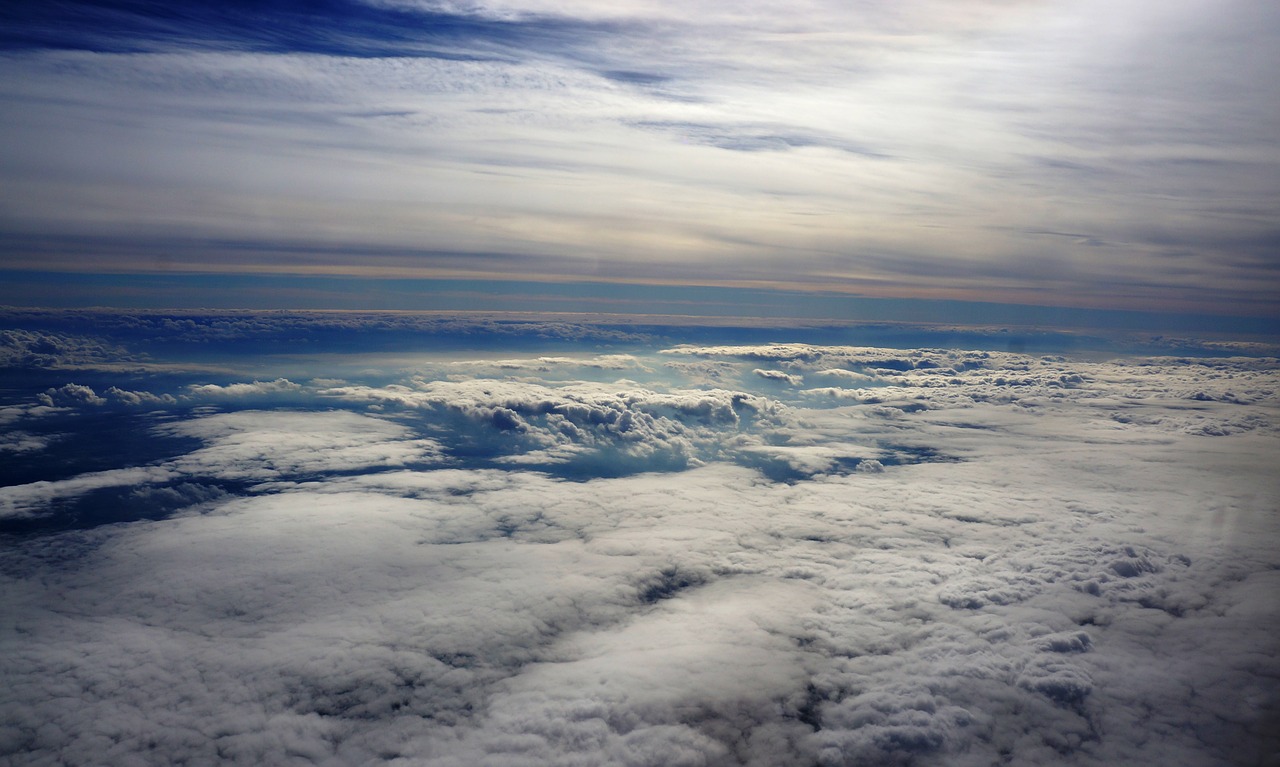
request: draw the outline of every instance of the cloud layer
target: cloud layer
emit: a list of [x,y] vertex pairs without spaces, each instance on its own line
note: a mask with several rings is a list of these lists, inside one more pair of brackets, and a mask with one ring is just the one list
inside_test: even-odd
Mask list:
[[214,384],[121,380],[121,396],[71,380],[2,411],[30,435],[55,422],[62,436],[25,449],[52,465],[97,417],[118,417],[166,451],[152,461],[119,454],[113,467],[0,488],[8,514],[57,517],[112,491],[112,504],[161,504],[168,512],[125,524],[87,524],[4,537],[0,555],[4,592],[0,751],[17,763],[471,764],[782,765],[1041,763],[1218,765],[1263,763],[1280,751],[1276,604],[1277,361],[1242,357],[1089,359],[1001,352],[786,344],[724,347],[694,344],[628,352],[424,356],[403,373],[325,363],[346,377],[263,374]]

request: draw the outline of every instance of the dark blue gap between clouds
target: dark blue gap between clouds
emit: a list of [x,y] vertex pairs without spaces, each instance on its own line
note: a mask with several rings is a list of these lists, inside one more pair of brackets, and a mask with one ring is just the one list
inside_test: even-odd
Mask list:
[[457,59],[508,58],[522,50],[556,50],[582,46],[584,38],[611,31],[614,25],[547,16],[517,19],[500,19],[372,5],[344,0],[227,0],[223,2],[156,2],[149,0],[120,0],[97,2],[23,0],[0,4],[0,50],[17,51],[38,49],[79,50],[108,53],[162,52],[180,50],[211,50],[271,53],[303,53],[350,57],[427,57]]
[[906,322],[1101,330],[1126,332],[1238,334],[1280,338],[1280,318],[1021,305],[952,300],[865,297],[832,292],[684,285],[651,285],[585,281],[559,282],[500,280],[374,278],[348,276],[176,274],[94,274],[0,270],[0,305],[60,308],[109,307],[147,309],[367,310],[424,311],[556,312],[588,314],[685,315],[695,317],[823,320],[855,322]]

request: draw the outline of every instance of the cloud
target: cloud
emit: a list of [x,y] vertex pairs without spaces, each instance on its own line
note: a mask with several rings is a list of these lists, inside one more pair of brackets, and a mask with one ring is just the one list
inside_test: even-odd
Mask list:
[[156,394],[144,391],[131,391],[123,390],[113,386],[107,389],[104,393],[123,404],[133,406],[159,406],[175,404],[177,400],[171,394]]
[[[100,676],[84,708],[44,712],[56,726],[45,731],[72,754],[92,746],[89,732],[74,723],[116,706],[124,716],[100,719],[122,753],[140,752],[143,738],[158,739],[166,756],[221,753],[268,762],[287,749],[350,760],[381,752],[443,765],[517,757],[537,763],[629,757],[640,764],[679,756],[731,763],[906,761],[934,753],[1097,754],[1100,761],[1136,755],[1134,731],[1098,733],[1088,720],[1156,704],[1158,688],[1125,684],[1131,661],[1108,660],[1104,648],[1123,645],[1145,664],[1158,662],[1147,640],[1149,608],[1131,600],[1135,580],[1152,593],[1178,587],[1189,566],[1151,549],[1134,553],[1163,564],[1120,576],[1113,564],[1134,559],[1122,548],[1064,543],[1044,521],[992,536],[971,522],[948,522],[932,516],[928,500],[903,508],[897,496],[924,487],[941,503],[954,503],[949,485],[972,471],[954,464],[925,484],[910,475],[860,489],[852,509],[845,481],[770,492],[745,470],[710,468],[657,481],[648,477],[566,484],[509,474],[461,496],[441,489],[420,499],[345,491],[319,494],[306,490],[228,503],[216,514],[160,523],[137,535],[114,535],[84,575],[64,574],[57,581],[73,601],[112,589],[112,614],[125,619],[111,648],[119,680]],[[52,644],[20,655],[39,670],[44,652],[89,651],[63,683],[89,684],[100,666],[98,640],[34,609],[41,592],[26,584],[19,601],[27,628]],[[1020,578],[1032,562],[1033,587],[981,606],[931,598],[940,580]],[[1177,619],[1156,608],[1163,621],[1189,621],[1179,633],[1221,644],[1217,597]],[[174,691],[142,698],[119,688],[194,662],[206,671],[204,684],[166,676]],[[1262,691],[1255,678],[1215,666],[1178,673],[1183,683],[1203,690],[1224,672],[1247,690]],[[1228,741],[1188,742],[1185,736],[1165,748],[1171,754],[1230,753]],[[475,519],[472,539],[430,534],[444,520],[473,518],[486,511],[496,516]],[[1212,715],[1220,701],[1154,707],[1177,720]],[[134,717],[139,724],[170,709],[169,736],[144,727],[129,736],[119,729]],[[194,715],[219,719],[217,734],[176,738]],[[1092,594],[1069,575],[1110,578],[1116,587]],[[1257,624],[1230,640],[1242,646],[1264,640]],[[222,709],[228,699],[261,701],[240,715]],[[826,520],[800,511],[824,509]]]
[[226,385],[208,384],[192,386],[190,390],[193,397],[241,397],[264,396],[295,393],[301,390],[302,386],[281,377],[273,381],[254,381],[250,383],[235,383]]
[[[1240,358],[1078,358],[950,349],[889,349],[791,344],[636,351],[616,368],[588,354],[426,360],[392,384],[381,370],[333,387],[288,389],[291,410],[263,408],[261,400],[217,399],[228,412],[137,414],[148,435],[175,440],[173,457],[32,487],[2,489],[37,514],[103,483],[193,506],[161,519],[30,536],[0,548],[7,612],[0,625],[1,749],[15,759],[128,762],[507,764],[788,765],[975,763],[1261,763],[1280,746],[1266,724],[1275,718],[1276,550],[1276,360]],[[595,451],[603,460],[558,474],[551,458],[528,465],[517,459],[559,449]],[[833,399],[807,382],[829,370],[868,400]],[[735,387],[687,388],[686,376],[714,374]],[[786,387],[753,373],[759,368],[798,378]],[[586,380],[622,372],[636,381]],[[679,448],[698,460],[669,461]],[[1198,427],[1239,425],[1216,435]]]
[[757,369],[752,370],[753,374],[768,381],[773,381],[783,383],[792,386],[800,386],[803,382],[803,377],[789,374],[782,371],[777,370]]
[[[109,404],[116,404],[128,406],[166,406],[175,404],[178,400],[170,394],[156,394],[144,391],[130,391],[111,386],[100,395],[91,387],[83,384],[68,383],[56,388],[50,388],[36,397],[37,402],[46,407],[74,408],[89,406],[100,407]],[[221,394],[221,387],[214,387]]]
[[94,364],[116,364],[129,360],[130,356],[122,347],[93,338],[18,328],[0,330],[0,367],[69,367]]
[[195,438],[206,446],[154,465],[86,473],[56,481],[37,481],[0,488],[0,518],[16,519],[59,514],[60,505],[106,488],[134,488],[134,500],[145,499],[171,508],[176,501],[190,500],[178,506],[189,506],[205,500],[206,490],[189,483],[194,479],[246,482],[292,479],[444,462],[439,444],[430,439],[414,438],[406,427],[380,419],[343,411],[323,412],[294,412],[245,410],[153,425],[154,436]]
[[556,387],[513,380],[483,379],[448,381],[418,379],[409,384],[377,388],[361,386],[327,389],[321,394],[348,402],[366,402],[385,408],[429,410],[444,417],[444,433],[455,442],[454,451],[477,456],[506,456],[521,463],[584,464],[593,471],[624,471],[693,467],[721,453],[740,431],[781,415],[778,407],[759,395],[725,390],[680,390],[658,392],[625,384],[570,383]]
[[[348,338],[363,351],[403,352],[408,348],[417,351],[423,339],[430,338],[433,344],[505,345],[516,339],[563,345],[585,342],[632,344],[653,340],[650,334],[615,316],[577,316],[572,323],[557,315],[530,313],[477,313],[460,316],[424,312],[194,311],[175,310],[56,310],[11,307],[0,309],[0,318],[14,329],[5,332],[16,352],[4,362],[11,367],[75,367],[104,369],[201,371],[223,377],[236,369],[228,352],[267,351],[331,350],[334,336]],[[625,354],[601,354],[590,357],[601,370],[629,365]],[[49,350],[50,357],[29,357],[32,346]],[[670,326],[670,318],[657,321]],[[458,361],[463,368],[473,363]]]
[[673,133],[686,141],[713,146],[717,148],[740,152],[783,151],[807,147],[823,147],[873,158],[880,156],[878,152],[864,146],[858,146],[847,139],[803,133],[789,126],[764,124],[758,125],[714,125],[694,123],[644,121],[636,124],[641,129]]
[[56,389],[49,389],[37,398],[40,403],[50,407],[58,406],[93,405],[101,405],[107,401],[95,393],[92,388],[83,385],[73,384],[66,384]]
[[[861,388],[813,387],[796,392],[815,405],[825,399],[887,405],[907,412],[942,409],[953,412],[939,421],[957,425],[964,420],[960,409],[1012,403],[1026,412],[1046,415],[1071,409],[1095,416],[1091,427],[1114,432],[1130,425],[1212,436],[1275,429],[1272,359],[1216,358],[1198,360],[1154,357],[1085,362],[1056,355],[1035,356],[1000,352],[921,349],[907,351],[856,347],[820,347],[801,345],[761,347],[707,347],[681,346],[663,350],[664,354],[714,359],[767,360],[786,368],[786,375],[816,374],[875,384]],[[1264,405],[1260,411],[1231,406],[1244,404]]]
[[[162,14],[143,4],[72,3],[57,14],[29,3],[13,15],[3,35],[7,136],[26,153],[5,161],[7,227],[6,262],[31,272],[56,267],[91,272],[106,252],[115,272],[156,274],[155,263],[204,272],[210,262],[241,273],[346,274],[372,271],[507,280],[513,275],[709,285],[784,285],[806,291],[1087,306],[1275,314],[1272,253],[1276,163],[1269,133],[1280,97],[1264,73],[1275,69],[1277,14],[1254,3],[1134,2],[1099,30],[1100,5],[915,2],[894,4],[811,2],[796,6],[560,3],[281,3],[253,12],[203,2]],[[616,307],[615,286],[587,291]]]
[[0,518],[6,519],[26,517],[50,513],[53,501],[81,495],[98,489],[164,482],[174,478],[174,472],[164,467],[136,467],[83,474],[66,480],[36,482],[0,488]]
[[196,437],[208,445],[178,459],[173,464],[179,471],[194,476],[210,476],[228,479],[269,479],[349,472],[441,461],[438,443],[428,439],[413,439],[407,427],[379,419],[343,411],[311,413],[240,411],[156,426],[155,431],[166,435]]
[[835,368],[820,370],[816,371],[816,375],[835,377],[849,382],[864,383],[869,383],[878,380],[875,376],[873,376],[853,371]]
[[44,437],[20,431],[9,431],[0,436],[0,452],[20,453],[43,450],[50,444],[50,440]]

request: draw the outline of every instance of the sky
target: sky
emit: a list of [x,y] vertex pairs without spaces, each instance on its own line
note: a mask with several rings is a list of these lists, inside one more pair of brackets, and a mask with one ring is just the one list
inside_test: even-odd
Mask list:
[[484,767],[983,767],[994,764],[1205,767],[1280,764],[1280,98],[1280,4],[1263,0],[710,2],[559,0],[12,1],[0,4],[0,764],[18,767],[125,765]]
[[683,313],[750,316],[778,301],[834,319],[893,319],[1003,303],[978,320],[1038,306],[1144,314],[1148,326],[1187,324],[1276,331],[1280,202],[1280,7],[1266,1],[1145,0],[1117,3],[1020,0],[758,3],[351,0],[207,3],[81,2],[6,2],[0,18],[0,304],[31,306],[401,309],[504,309]]
[[355,313],[6,310],[0,348],[0,759],[11,765],[382,765],[425,767],[791,767],[1162,764],[1201,767],[1271,764],[1280,752],[1280,546],[1280,481],[1280,378],[1274,348],[1205,344],[1197,354],[1062,355],[989,349],[718,342],[704,329]]

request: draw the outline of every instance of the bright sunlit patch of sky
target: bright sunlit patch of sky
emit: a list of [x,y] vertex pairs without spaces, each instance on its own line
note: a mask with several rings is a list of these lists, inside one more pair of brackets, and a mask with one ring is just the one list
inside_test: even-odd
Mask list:
[[[32,274],[7,303],[59,304],[59,283],[34,273],[163,275],[193,271],[283,275],[273,289],[279,306],[314,306],[305,279],[286,287],[290,274],[508,280],[589,284],[591,310],[630,310],[626,284],[761,289],[918,299],[1277,317],[1279,214],[1280,8],[1267,2],[1137,1],[1118,7],[1097,2],[703,3],[494,2],[159,3],[13,3],[0,26],[0,267]],[[109,280],[76,304],[221,306],[216,280],[186,282],[187,295],[151,295],[154,278]],[[356,280],[328,305],[432,309],[368,291],[374,283]],[[746,295],[730,314],[752,314]]]

